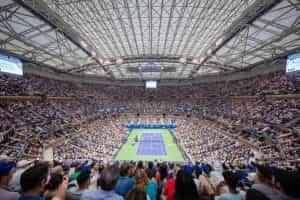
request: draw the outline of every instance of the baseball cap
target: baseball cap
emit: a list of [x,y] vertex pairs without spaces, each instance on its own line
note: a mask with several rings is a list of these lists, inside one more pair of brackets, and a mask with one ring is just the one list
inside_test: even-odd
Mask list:
[[4,161],[0,160],[0,177],[5,176],[7,176],[9,173],[14,167],[15,166],[13,162],[9,161]]

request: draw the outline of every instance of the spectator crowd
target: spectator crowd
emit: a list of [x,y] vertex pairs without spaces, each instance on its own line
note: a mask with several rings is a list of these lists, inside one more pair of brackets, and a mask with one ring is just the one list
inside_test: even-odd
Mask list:
[[300,175],[299,171],[291,171],[284,169],[278,168],[268,164],[251,163],[247,165],[237,165],[222,163],[207,163],[207,162],[191,164],[162,163],[158,162],[118,162],[108,163],[87,161],[81,162],[59,162],[55,161],[49,162],[35,160],[35,161],[20,160],[16,163],[6,160],[0,160],[0,194],[2,200],[26,200],[30,199],[61,200],[157,200],[165,199],[170,200],[204,200],[208,199],[227,200],[274,200],[295,200],[300,198],[299,186],[300,182]]

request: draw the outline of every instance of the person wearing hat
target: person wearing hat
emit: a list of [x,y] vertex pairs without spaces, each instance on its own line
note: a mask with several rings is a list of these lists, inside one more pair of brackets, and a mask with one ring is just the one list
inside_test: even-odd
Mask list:
[[16,192],[12,192],[8,190],[6,188],[13,175],[15,167],[13,162],[3,161],[1,159],[0,164],[0,194],[1,200],[16,200],[18,199],[20,195]]

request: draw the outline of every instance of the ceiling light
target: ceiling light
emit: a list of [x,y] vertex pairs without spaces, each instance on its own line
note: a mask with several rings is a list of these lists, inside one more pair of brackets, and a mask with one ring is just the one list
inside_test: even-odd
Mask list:
[[100,62],[102,65],[103,63],[103,59],[99,58],[97,59],[99,63]]
[[123,62],[123,60],[124,59],[120,58],[116,60],[117,65],[118,64],[122,64]]
[[86,42],[82,40],[80,43],[84,48],[87,48],[87,46]]
[[107,65],[112,63],[109,61],[111,60],[105,60],[103,64]]
[[207,52],[208,55],[211,55],[212,51],[210,48]]
[[200,63],[199,62],[199,60],[197,59],[193,59],[192,62],[196,64]]
[[218,46],[223,42],[223,38],[219,38],[216,43],[216,46]]
[[96,52],[92,51],[91,53],[93,57],[96,57]]
[[178,60],[182,63],[186,63],[187,60],[185,60],[187,59],[183,57]]

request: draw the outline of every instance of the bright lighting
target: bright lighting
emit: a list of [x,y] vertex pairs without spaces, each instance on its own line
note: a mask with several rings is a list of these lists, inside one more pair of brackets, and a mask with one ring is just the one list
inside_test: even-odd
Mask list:
[[146,89],[155,88],[157,88],[157,81],[156,81],[150,80],[152,81],[146,81],[145,84]]
[[186,63],[187,59],[183,57],[178,60],[182,63]]
[[122,64],[123,62],[123,60],[124,59],[120,58],[116,60],[117,65],[118,64]]

